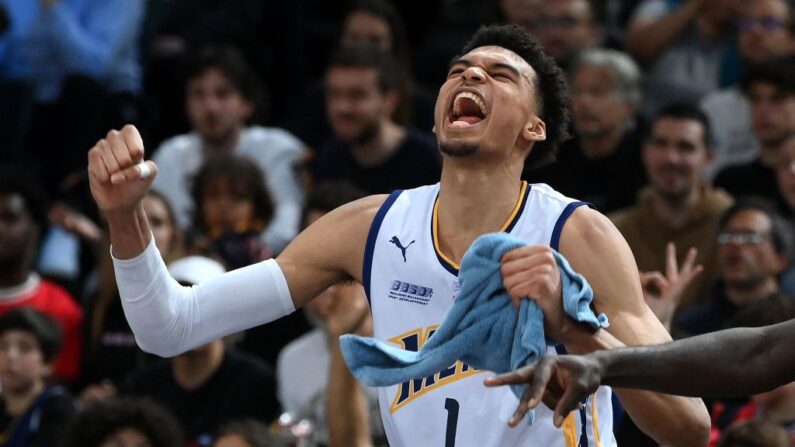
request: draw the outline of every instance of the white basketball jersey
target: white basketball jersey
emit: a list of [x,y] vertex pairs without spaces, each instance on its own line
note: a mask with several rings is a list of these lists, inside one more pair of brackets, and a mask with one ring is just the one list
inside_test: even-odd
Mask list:
[[[604,387],[588,398],[584,409],[569,416],[560,430],[552,425],[552,412],[541,404],[536,411],[535,421],[531,426],[522,421],[515,429],[506,425],[519,403],[509,387],[487,388],[481,383],[491,372],[477,370],[459,361],[447,369],[425,378],[379,389],[379,399],[384,427],[391,446],[478,447],[530,446],[549,447],[608,447],[616,445],[612,431],[611,389]],[[375,337],[415,352],[425,343],[444,318],[459,291],[457,276],[459,267],[440,251],[437,239],[436,207],[439,190],[439,184],[410,190],[393,192],[376,214],[368,236],[364,259],[363,281],[372,309]],[[565,197],[545,184],[530,185],[523,183],[519,200],[502,230],[532,244],[547,244],[557,249],[561,231],[566,220],[577,207],[584,204]],[[554,354],[556,349],[550,348],[548,353]]]

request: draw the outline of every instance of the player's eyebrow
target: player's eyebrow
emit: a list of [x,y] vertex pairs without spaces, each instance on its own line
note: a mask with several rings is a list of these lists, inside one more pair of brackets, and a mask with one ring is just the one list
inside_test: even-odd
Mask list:
[[[517,78],[523,77],[517,68],[509,64],[499,62],[495,62],[487,65],[489,69],[504,69],[509,71]],[[462,65],[466,67],[469,67],[475,64],[464,58],[453,58],[449,65],[449,69],[456,65]]]

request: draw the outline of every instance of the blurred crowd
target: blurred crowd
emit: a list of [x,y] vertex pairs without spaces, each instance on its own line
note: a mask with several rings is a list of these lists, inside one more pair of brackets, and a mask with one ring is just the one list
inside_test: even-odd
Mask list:
[[[360,386],[345,368],[336,339],[343,333],[371,334],[371,320],[361,286],[352,283],[333,286],[294,315],[164,360],[140,351],[124,316],[114,279],[106,228],[87,190],[86,152],[109,131],[133,123],[142,133],[149,157],[159,165],[159,175],[143,203],[158,247],[173,276],[184,285],[196,285],[226,271],[276,256],[302,230],[331,210],[362,197],[436,183],[442,170],[433,130],[436,91],[445,79],[449,62],[480,24],[511,23],[532,33],[569,76],[572,134],[552,164],[524,169],[530,183],[545,183],[606,213],[624,235],[636,258],[647,304],[676,339],[737,326],[760,326],[795,318],[795,6],[792,0],[347,0],[343,1],[195,0],[0,0],[0,444],[7,446],[214,446],[218,447],[386,445],[374,391]],[[761,395],[707,401],[713,420],[712,446],[790,446],[795,438],[795,383]],[[619,445],[655,445],[616,410],[615,424]]]

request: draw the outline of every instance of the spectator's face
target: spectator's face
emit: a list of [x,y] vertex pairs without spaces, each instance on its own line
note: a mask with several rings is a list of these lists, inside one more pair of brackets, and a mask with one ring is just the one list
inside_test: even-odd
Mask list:
[[537,36],[544,48],[546,53],[559,62],[566,63],[585,49],[593,48],[599,44],[600,32],[593,20],[588,4],[586,0],[544,0],[540,5],[538,20],[534,21],[530,31]]
[[463,56],[450,67],[447,80],[440,89],[435,108],[435,124],[434,128],[441,151],[448,156],[459,157],[480,153],[487,154],[504,154],[510,150],[509,156],[524,157],[531,143],[546,138],[546,126],[538,116],[533,81],[537,75],[532,67],[518,55],[509,50],[495,46],[478,47]]
[[693,120],[662,117],[654,122],[651,132],[644,145],[643,152],[643,158],[652,188],[659,194],[670,199],[677,200],[687,197],[699,184],[702,171],[708,166],[711,157],[704,142],[704,129],[700,123]]
[[197,77],[189,80],[187,84],[187,111],[192,126],[202,137],[212,142],[221,141],[231,138],[238,129],[242,127],[253,112],[253,106],[219,69],[209,69]]
[[177,248],[175,245],[178,238],[178,232],[167,207],[160,198],[149,195],[144,197],[143,202],[144,209],[158,249],[162,257],[167,257],[171,252]]
[[535,27],[534,19],[538,18],[538,10],[543,0],[499,0],[499,7],[502,12],[505,19],[506,23],[520,26],[531,32],[535,32],[537,27]]
[[785,265],[785,260],[776,252],[772,239],[772,223],[765,213],[755,209],[745,209],[732,216],[721,231],[721,235],[725,235],[728,241],[721,241],[719,236],[718,262],[722,278],[727,284],[735,286],[752,286],[777,275]]
[[784,139],[795,131],[795,94],[789,93],[771,84],[763,82],[757,82],[750,85],[747,92],[747,96],[751,107],[751,113],[752,127],[755,135],[764,146],[774,146],[780,144]]
[[0,378],[4,390],[8,390],[16,394],[23,393],[30,390],[34,386],[42,383],[51,371],[50,365],[46,364],[38,340],[31,332],[20,330],[9,330],[0,335]]
[[251,223],[254,218],[255,206],[251,192],[246,190],[245,185],[234,181],[234,179],[218,176],[207,178],[206,184],[202,188],[201,198],[202,202],[202,220],[206,228],[214,230],[234,230],[237,226]]
[[377,70],[368,68],[348,67],[331,67],[326,74],[326,81],[327,115],[332,129],[335,135],[339,140],[351,144],[363,143],[371,140],[378,134],[381,120],[390,117],[395,105],[395,93],[384,93],[379,86]]
[[600,138],[619,129],[623,129],[627,121],[633,114],[634,108],[625,100],[619,94],[615,77],[611,71],[605,68],[585,65],[578,68],[574,75],[572,85],[572,113],[574,125],[577,133],[582,139]]
[[220,437],[215,440],[212,447],[254,447],[240,436],[236,434],[228,434]]
[[346,17],[341,38],[341,45],[360,44],[368,44],[373,45],[385,51],[391,51],[393,46],[393,37],[388,22],[382,18],[372,14],[362,11],[355,11]]
[[747,3],[743,15],[739,20],[739,46],[742,57],[746,60],[756,62],[771,58],[784,56],[795,53],[795,38],[789,30],[789,12],[785,0],[755,0]]
[[776,178],[779,191],[781,195],[791,210],[795,213],[795,134],[784,142],[780,150],[780,158],[776,166]]
[[729,31],[739,13],[743,0],[704,0],[704,5],[700,10],[700,17],[725,31]]
[[0,263],[7,266],[9,262],[28,262],[39,237],[37,228],[32,219],[22,195],[14,193],[8,194],[0,193]]
[[152,447],[152,446],[145,434],[134,428],[124,428],[109,436],[99,447]]
[[752,396],[751,400],[761,409],[765,412],[778,413],[778,411],[789,411],[792,402],[795,401],[795,382],[791,382],[791,383],[781,386],[770,391]]

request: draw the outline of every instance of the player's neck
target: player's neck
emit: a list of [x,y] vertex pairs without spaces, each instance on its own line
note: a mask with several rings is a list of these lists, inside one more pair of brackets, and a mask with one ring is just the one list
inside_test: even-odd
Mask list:
[[440,249],[455,261],[460,261],[464,253],[475,239],[482,234],[499,231],[502,227],[515,207],[521,193],[520,169],[506,165],[492,166],[487,169],[464,166],[455,160],[446,159],[442,172],[438,211],[438,230]]
[[350,145],[351,154],[359,165],[366,167],[371,167],[376,166],[386,161],[398,149],[406,134],[406,130],[402,127],[385,118],[379,125],[377,132],[367,141],[360,142]]
[[204,352],[197,354],[187,353],[174,358],[172,361],[172,371],[176,382],[184,389],[189,390],[193,390],[203,385],[215,374],[222,364],[225,353],[225,348],[222,342],[212,342],[212,346]]

